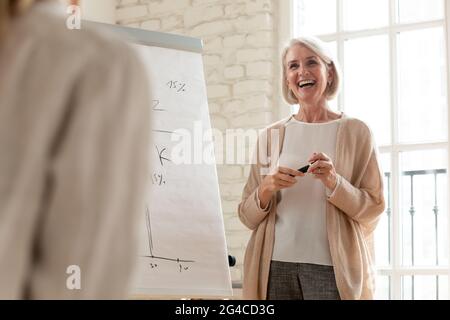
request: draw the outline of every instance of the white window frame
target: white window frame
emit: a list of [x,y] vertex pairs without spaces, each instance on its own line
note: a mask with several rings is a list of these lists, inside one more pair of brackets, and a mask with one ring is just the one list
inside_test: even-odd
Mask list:
[[[450,159],[449,152],[450,130],[450,111],[448,107],[448,134],[447,141],[439,141],[434,143],[418,144],[399,144],[397,135],[398,131],[397,125],[398,114],[397,91],[394,86],[397,82],[397,62],[396,47],[397,43],[396,32],[425,28],[443,26],[446,44],[447,82],[447,107],[450,105],[450,0],[444,0],[444,19],[426,22],[411,23],[399,25],[395,24],[396,0],[389,0],[389,27],[358,31],[343,31],[343,0],[337,0],[337,33],[319,36],[323,41],[336,40],[338,48],[338,58],[342,68],[345,68],[343,61],[343,40],[382,34],[388,34],[390,43],[390,60],[392,64],[390,69],[391,105],[391,130],[393,146],[383,146],[379,148],[380,153],[391,153],[391,173],[393,178],[391,184],[393,198],[391,202],[392,221],[391,234],[391,266],[384,267],[378,266],[378,274],[391,276],[391,288],[390,297],[394,300],[401,300],[401,277],[405,275],[448,275],[448,295],[450,299],[450,266],[440,267],[430,267],[422,268],[401,266],[401,252],[400,215],[398,199],[399,191],[399,152],[441,148],[447,150],[447,187],[450,191]],[[287,41],[293,37],[293,24],[294,0],[281,0],[279,8],[279,50],[280,54]],[[280,95],[278,113],[280,118],[290,115],[290,109]],[[338,107],[345,106],[344,96],[339,94]],[[450,214],[448,211],[448,225],[447,234],[450,234]],[[447,193],[447,207],[450,211],[450,197]],[[276,69],[281,73],[279,62]]]

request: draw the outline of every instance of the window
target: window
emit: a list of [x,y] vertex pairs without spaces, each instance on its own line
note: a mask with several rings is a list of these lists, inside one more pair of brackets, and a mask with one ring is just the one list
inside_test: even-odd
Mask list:
[[344,78],[341,94],[330,106],[364,121],[372,128],[380,151],[380,161],[384,172],[386,208],[375,234],[377,267],[378,271],[376,297],[380,299],[449,299],[449,244],[450,224],[448,212],[448,105],[449,54],[446,44],[450,19],[444,0],[291,0],[291,33],[294,37],[302,34],[315,35],[328,43],[335,53],[343,71]]

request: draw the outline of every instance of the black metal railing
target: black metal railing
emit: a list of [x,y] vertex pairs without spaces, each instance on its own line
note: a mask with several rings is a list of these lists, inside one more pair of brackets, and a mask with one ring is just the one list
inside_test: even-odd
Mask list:
[[[409,177],[410,185],[410,201],[408,211],[410,218],[411,265],[415,266],[415,249],[414,226],[414,220],[416,213],[416,209],[414,201],[414,178],[418,176],[429,175],[434,175],[434,203],[431,209],[433,213],[434,217],[435,265],[439,266],[439,242],[438,223],[439,219],[438,192],[437,178],[440,174],[445,175],[448,171],[445,169],[436,169],[432,170],[420,170],[404,171],[400,174],[404,177]],[[391,222],[392,218],[391,201],[392,196],[391,193],[391,172],[385,172],[384,175],[386,180],[385,184],[387,187],[387,205],[385,211],[388,221],[388,257],[389,265],[391,262]],[[411,298],[414,299],[415,295],[415,285],[414,275],[411,275]],[[436,275],[435,285],[436,291],[436,299],[439,299],[439,275]],[[391,279],[389,276],[389,300],[391,297]],[[404,281],[402,281],[402,291],[404,294]]]

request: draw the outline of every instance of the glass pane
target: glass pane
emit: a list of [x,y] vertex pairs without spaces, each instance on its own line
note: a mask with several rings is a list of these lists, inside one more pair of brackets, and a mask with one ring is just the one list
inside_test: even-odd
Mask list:
[[402,298],[406,300],[427,300],[446,299],[448,296],[448,276],[426,275],[416,275],[412,276],[402,276]]
[[391,202],[389,199],[389,193],[391,189],[390,185],[391,181],[390,170],[390,153],[380,154],[380,160],[379,158],[384,175],[384,195],[386,204],[386,208],[380,219],[377,227],[375,231],[375,264],[379,267],[386,266],[390,265],[390,250],[391,236],[390,232],[391,222],[391,208],[390,206]]
[[401,142],[422,142],[436,140],[447,140],[447,117],[445,56],[443,32],[442,28],[431,28],[417,31],[403,32],[398,35],[398,65],[399,83],[398,87],[399,99],[399,138]]
[[438,286],[439,284],[438,292],[439,294],[438,299],[441,300],[448,300],[449,298],[448,293],[448,276],[442,276],[442,275],[438,277]]
[[402,300],[413,300],[412,295],[413,281],[411,276],[405,276],[401,277],[401,294]]
[[374,133],[377,145],[383,145],[390,144],[391,139],[390,112],[389,60],[388,37],[384,35],[345,41],[344,50],[344,70],[345,104],[344,108],[348,115],[365,121],[371,128]]
[[420,276],[414,276],[414,299],[417,300],[435,300],[437,299],[436,288],[437,287],[436,283],[438,278],[435,276],[422,275]]
[[390,278],[391,277],[387,276],[378,275],[376,279],[376,281],[375,300],[389,300],[390,298]]
[[387,26],[389,21],[389,0],[343,0],[343,8],[344,16],[343,18],[345,30],[352,30],[369,29]]
[[444,9],[444,5],[443,0],[398,0],[397,3],[398,21],[401,23],[413,22],[429,20],[434,20],[438,19],[443,18]]
[[400,202],[402,245],[402,265],[431,266],[448,264],[448,240],[447,231],[448,227],[447,200],[447,175],[445,170],[447,161],[446,151],[441,149],[423,151],[405,152],[400,154],[400,169],[402,173],[400,181]]
[[336,0],[294,0],[293,4],[294,8],[294,36],[303,35],[316,35],[332,33],[336,32]]
[[324,43],[326,47],[331,53],[336,62],[337,60],[338,55],[337,50],[337,43],[336,41],[332,41],[326,42],[324,40]]

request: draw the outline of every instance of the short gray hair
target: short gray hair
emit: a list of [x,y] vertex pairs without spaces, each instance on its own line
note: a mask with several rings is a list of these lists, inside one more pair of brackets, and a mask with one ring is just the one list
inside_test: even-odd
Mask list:
[[341,80],[341,73],[338,62],[320,39],[313,37],[301,37],[292,39],[284,49],[282,53],[281,61],[282,69],[282,91],[283,97],[288,104],[297,104],[298,100],[292,92],[287,86],[286,69],[285,59],[288,52],[293,46],[298,45],[305,47],[315,53],[325,64],[328,70],[332,70],[333,74],[333,78],[330,84],[328,85],[325,93],[327,100],[331,100],[338,94]]

